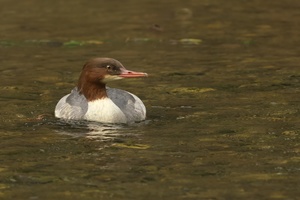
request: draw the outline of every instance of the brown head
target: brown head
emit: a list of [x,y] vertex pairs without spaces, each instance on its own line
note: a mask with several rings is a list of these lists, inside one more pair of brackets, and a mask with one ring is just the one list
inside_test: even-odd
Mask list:
[[90,101],[107,97],[105,86],[107,82],[124,78],[129,78],[144,77],[148,74],[141,72],[136,72],[127,70],[120,62],[114,59],[110,58],[94,58],[87,61],[83,67],[82,71],[80,75],[77,87],[80,93],[81,93]]

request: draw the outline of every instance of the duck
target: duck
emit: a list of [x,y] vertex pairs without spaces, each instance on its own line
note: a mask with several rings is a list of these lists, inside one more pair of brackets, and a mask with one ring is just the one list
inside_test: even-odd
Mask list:
[[128,78],[133,78],[148,77],[147,73],[127,70],[118,60],[111,58],[92,58],[85,63],[80,74],[77,85],[70,93],[62,97],[58,102],[55,108],[55,117],[66,120],[81,120],[94,121],[104,123],[114,123],[127,124],[142,121],[146,119],[146,108],[142,100],[135,95],[127,91],[120,89],[107,87],[106,84],[112,81]]

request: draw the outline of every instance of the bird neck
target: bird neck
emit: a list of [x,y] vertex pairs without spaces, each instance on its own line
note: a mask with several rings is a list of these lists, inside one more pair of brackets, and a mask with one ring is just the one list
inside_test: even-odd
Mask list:
[[92,82],[87,80],[86,81],[84,77],[80,77],[77,87],[78,87],[79,93],[83,94],[88,101],[93,101],[99,99],[107,98],[106,88],[106,84],[103,83],[99,81],[100,82]]

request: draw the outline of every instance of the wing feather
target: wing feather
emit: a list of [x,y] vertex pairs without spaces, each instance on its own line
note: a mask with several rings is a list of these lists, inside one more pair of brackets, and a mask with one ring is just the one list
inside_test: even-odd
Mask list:
[[107,86],[107,94],[110,99],[122,110],[126,117],[128,122],[131,122],[145,120],[146,116],[146,109],[142,101],[135,95],[126,91],[120,89],[112,88],[108,88]]
[[60,99],[60,100],[56,106],[55,111],[55,116],[59,118],[70,119],[82,119],[88,109],[88,103],[86,99],[83,95],[78,92],[77,88],[74,88],[71,92],[71,93],[67,95]]

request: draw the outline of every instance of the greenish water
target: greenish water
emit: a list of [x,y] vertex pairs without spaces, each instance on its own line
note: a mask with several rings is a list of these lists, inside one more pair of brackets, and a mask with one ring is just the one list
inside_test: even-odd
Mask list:
[[[225,2],[220,0],[184,1],[127,1],[120,5],[120,1],[88,1],[76,0],[71,2],[55,1],[29,1],[19,2],[0,0],[0,110],[0,199],[295,199],[299,197],[300,175],[299,98],[300,86],[299,11],[300,3],[293,1],[246,1],[230,0]],[[147,121],[129,126],[82,122],[66,123],[54,118],[53,113],[57,101],[74,87],[83,64],[90,57],[112,57],[121,61],[128,69],[147,72],[150,76],[146,79],[124,80],[112,83],[108,86],[125,89],[139,96],[147,106]]]

